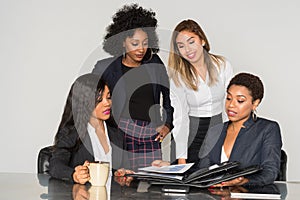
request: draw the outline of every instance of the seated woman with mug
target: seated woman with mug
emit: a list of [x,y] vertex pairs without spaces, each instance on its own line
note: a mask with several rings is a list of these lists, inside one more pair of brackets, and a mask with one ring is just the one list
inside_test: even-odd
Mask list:
[[112,103],[111,98],[110,91],[107,84],[101,79],[99,81],[99,76],[92,74],[85,74],[76,79],[72,86],[68,96],[63,115],[56,135],[53,154],[50,160],[49,169],[50,175],[55,178],[72,181],[76,183],[84,184],[90,180],[90,176],[88,168],[90,162],[101,161],[112,163],[112,168],[117,169],[122,167],[123,148],[125,144],[122,136],[115,129],[106,126],[105,120],[110,119],[111,107]]
[[[242,168],[254,165],[258,165],[262,167],[261,171],[257,173],[238,178],[215,185],[216,187],[242,185],[265,185],[274,182],[280,170],[280,162],[282,142],[279,124],[276,122],[268,119],[257,117],[256,113],[256,109],[261,102],[264,94],[264,88],[261,80],[255,75],[247,73],[240,73],[232,78],[227,88],[227,95],[225,105],[226,113],[230,121],[214,126],[209,130],[200,151],[199,156],[198,168],[203,168],[226,161],[239,161]],[[170,163],[157,160],[152,163],[152,165],[166,165]]]

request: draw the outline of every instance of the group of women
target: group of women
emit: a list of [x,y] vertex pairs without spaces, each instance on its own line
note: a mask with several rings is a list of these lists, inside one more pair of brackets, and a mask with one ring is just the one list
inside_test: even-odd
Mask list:
[[86,184],[90,180],[88,168],[89,162],[102,161],[109,161],[115,176],[122,176],[126,173],[131,173],[141,167],[152,165],[165,165],[170,163],[162,161],[161,142],[168,134],[172,134],[173,141],[171,149],[175,154],[171,161],[179,164],[194,162],[201,168],[227,161],[238,161],[245,167],[255,164],[259,165],[264,169],[259,173],[248,177],[243,177],[223,183],[223,185],[266,184],[273,182],[279,172],[280,158],[280,151],[282,145],[279,124],[273,121],[257,117],[256,110],[264,95],[264,88],[262,82],[257,76],[247,73],[240,73],[234,76],[230,63],[222,56],[210,53],[210,45],[206,36],[199,24],[190,19],[181,21],[174,29],[171,40],[168,64],[167,68],[158,55],[159,48],[156,30],[157,24],[155,13],[136,4],[124,6],[116,12],[104,38],[103,47],[112,57],[98,61],[90,74],[86,74],[76,79],[70,90],[60,124],[55,139],[54,150],[50,163],[50,175],[55,178],[67,180],[82,184]]

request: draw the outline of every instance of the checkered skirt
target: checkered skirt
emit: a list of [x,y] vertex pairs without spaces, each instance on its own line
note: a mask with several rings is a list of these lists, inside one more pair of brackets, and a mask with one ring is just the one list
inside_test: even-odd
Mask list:
[[159,141],[155,141],[156,135],[157,137],[156,127],[150,123],[145,121],[129,119],[121,118],[118,125],[120,130],[124,132],[129,159],[132,170],[136,170],[141,167],[150,166],[153,161],[158,159],[162,159],[161,145]]

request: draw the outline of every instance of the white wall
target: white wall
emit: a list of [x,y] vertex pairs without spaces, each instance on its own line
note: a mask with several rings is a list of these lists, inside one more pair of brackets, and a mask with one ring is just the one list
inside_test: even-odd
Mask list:
[[[75,78],[80,74],[91,69],[96,60],[106,56],[99,49],[106,27],[111,20],[111,16],[124,2],[120,0],[103,2],[99,0],[82,1],[78,0],[33,0],[29,1],[15,0],[0,0],[0,64],[1,68],[0,81],[1,96],[0,101],[1,110],[0,125],[1,138],[0,143],[0,153],[1,161],[0,172],[36,172],[36,160],[39,149],[52,143],[61,115],[69,87]],[[212,52],[226,56],[234,67],[235,72],[248,71],[259,75],[265,83],[266,91],[264,100],[258,110],[259,115],[277,120],[281,126],[284,144],[283,148],[288,152],[288,181],[300,180],[300,164],[297,145],[299,137],[297,131],[298,116],[300,112],[298,102],[300,80],[296,71],[300,67],[299,50],[300,42],[299,11],[300,3],[296,0],[285,1],[263,0],[241,1],[237,0],[217,1],[198,0],[178,1],[177,5],[172,1],[152,1],[144,0],[138,2],[145,7],[150,8],[157,12],[161,44],[161,55],[164,59],[168,50],[170,32],[180,20],[188,18],[193,18],[201,24],[209,39],[212,47]]]

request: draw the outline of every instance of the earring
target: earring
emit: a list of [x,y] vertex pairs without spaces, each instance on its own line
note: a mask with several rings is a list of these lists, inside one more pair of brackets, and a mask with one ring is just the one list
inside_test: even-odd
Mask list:
[[147,50],[146,54],[149,54],[148,51],[150,51],[149,59],[148,57],[147,60],[148,61],[150,61],[152,59],[153,53],[151,48]]
[[253,111],[252,109],[252,118],[254,122],[257,120],[257,112],[255,108]]
[[122,53],[124,59],[126,56],[126,50],[124,46],[123,48],[123,52]]
[[151,48],[150,51],[150,55],[149,60],[151,60],[153,55],[153,52]]

